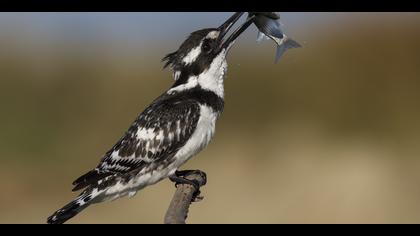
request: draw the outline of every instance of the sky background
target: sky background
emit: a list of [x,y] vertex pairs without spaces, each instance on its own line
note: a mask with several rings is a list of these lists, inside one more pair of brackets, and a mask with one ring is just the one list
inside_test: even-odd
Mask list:
[[[55,43],[67,47],[79,45],[79,48],[90,47],[99,48],[100,51],[115,47],[119,50],[125,50],[129,51],[134,47],[143,49],[158,48],[176,48],[181,41],[193,30],[209,27],[216,27],[222,23],[230,13],[225,12],[197,13],[192,12],[164,13],[156,13],[148,12],[146,13],[1,13],[0,18],[0,29],[2,33],[0,38],[16,38],[20,43],[20,47],[26,49],[51,50],[55,49],[50,43]],[[288,12],[280,14],[286,33],[300,38],[302,43],[311,45],[315,42],[308,42],[308,39],[318,38],[322,34],[328,34],[328,30],[340,28],[350,22],[356,25],[365,22],[373,23],[380,21],[384,24],[406,24],[416,13],[401,13],[397,14],[383,13],[354,13],[350,14],[317,12],[299,13]],[[246,41],[252,41],[257,33],[256,28],[252,27],[241,37]],[[154,42],[151,46],[148,42]]]

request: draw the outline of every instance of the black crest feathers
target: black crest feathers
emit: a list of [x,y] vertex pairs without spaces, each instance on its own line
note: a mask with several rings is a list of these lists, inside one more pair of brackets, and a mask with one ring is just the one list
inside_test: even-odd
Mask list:
[[164,67],[164,69],[168,67],[169,65],[173,64],[176,59],[176,58],[178,51],[175,52],[171,53],[170,53],[165,56],[162,60],[162,62],[165,62],[163,69]]

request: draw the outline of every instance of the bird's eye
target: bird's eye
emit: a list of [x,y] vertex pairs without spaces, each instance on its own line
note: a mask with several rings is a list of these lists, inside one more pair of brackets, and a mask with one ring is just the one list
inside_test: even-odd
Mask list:
[[210,52],[211,50],[211,46],[209,41],[204,41],[202,47],[203,51],[206,52]]

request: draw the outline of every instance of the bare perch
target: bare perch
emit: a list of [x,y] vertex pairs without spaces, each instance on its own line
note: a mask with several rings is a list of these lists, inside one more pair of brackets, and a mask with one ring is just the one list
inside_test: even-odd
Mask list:
[[[203,198],[198,196],[194,196],[195,193],[199,193],[199,189],[196,189],[193,185],[187,184],[179,184],[174,195],[166,213],[164,220],[164,224],[184,224],[187,217],[190,204],[194,201],[200,200]],[[190,180],[194,180],[198,182],[200,187],[204,186],[206,183],[206,176],[199,173],[193,172],[183,177]]]

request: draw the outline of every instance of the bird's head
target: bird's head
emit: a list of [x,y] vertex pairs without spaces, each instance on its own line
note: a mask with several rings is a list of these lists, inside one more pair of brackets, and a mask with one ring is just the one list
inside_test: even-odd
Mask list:
[[218,28],[208,28],[192,32],[186,40],[181,45],[178,50],[165,56],[163,60],[165,63],[164,67],[169,67],[173,70],[174,78],[176,81],[173,87],[188,84],[193,85],[193,80],[203,87],[205,87],[204,83],[220,83],[227,68],[226,55],[236,39],[249,25],[243,25],[228,37],[227,38],[227,33],[241,16],[244,13],[236,13]]

